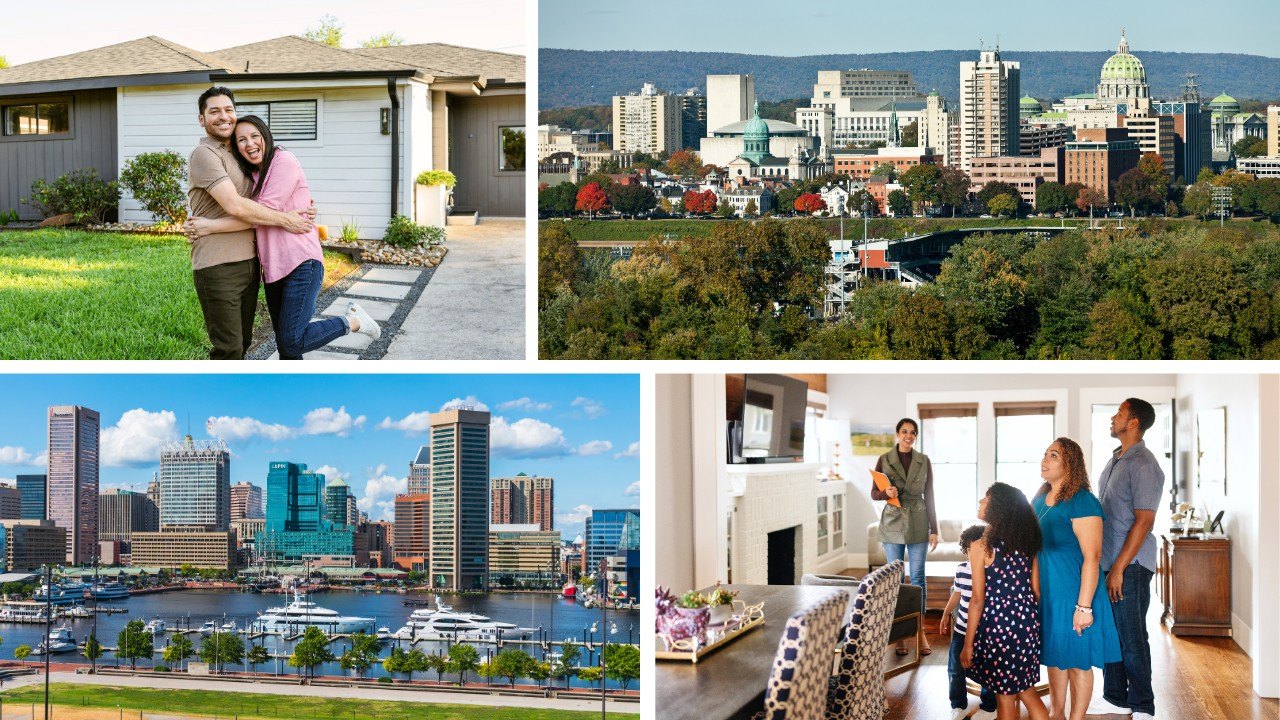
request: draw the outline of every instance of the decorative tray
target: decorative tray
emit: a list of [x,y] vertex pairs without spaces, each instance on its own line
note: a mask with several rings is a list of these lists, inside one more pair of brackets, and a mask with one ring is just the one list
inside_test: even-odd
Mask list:
[[675,639],[659,634],[655,635],[655,658],[659,660],[675,660],[691,662],[695,664],[701,659],[733,641],[737,638],[764,623],[763,602],[751,606],[739,601],[734,601],[734,613],[729,621],[718,625],[707,625],[703,633],[691,637]]

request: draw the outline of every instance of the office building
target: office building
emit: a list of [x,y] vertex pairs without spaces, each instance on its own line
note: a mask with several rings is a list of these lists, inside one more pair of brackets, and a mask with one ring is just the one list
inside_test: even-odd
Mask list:
[[561,543],[560,532],[543,530],[536,524],[494,524],[489,527],[489,578],[494,587],[559,587]]
[[344,523],[335,523],[326,511],[325,496],[325,475],[308,470],[306,465],[282,461],[274,461],[269,464],[265,526],[255,537],[255,551],[261,556],[284,562],[300,562],[315,557],[341,557],[350,559],[354,558],[354,528]]
[[1097,190],[1111,202],[1115,196],[1115,184],[1123,173],[1137,166],[1140,156],[1140,151],[1137,142],[1129,137],[1127,130],[1119,128],[1096,128],[1077,131],[1075,140],[1065,146],[1063,179],[1066,184],[1077,183]]
[[1019,127],[1020,70],[1019,62],[1002,61],[998,48],[994,50],[983,50],[977,62],[966,61],[960,63],[960,79],[961,91],[959,121],[960,165],[967,173],[973,158],[992,156],[1014,156],[1020,153]]
[[405,570],[424,570],[428,568],[431,549],[430,543],[431,523],[431,496],[426,493],[399,495],[395,498],[392,543],[395,564]]
[[698,149],[701,138],[707,134],[707,98],[695,88],[691,88],[677,98],[680,114],[681,139],[680,144],[681,149]]
[[348,525],[354,527],[358,522],[358,512],[355,508],[356,499],[345,481],[335,478],[326,485],[324,491],[324,506],[326,519],[335,525]]
[[67,531],[64,562],[77,565],[88,564],[97,552],[100,421],[97,411],[78,406],[53,406],[48,409],[48,460],[46,494],[46,507],[49,519]]
[[1020,128],[1020,149],[1019,154],[1025,156],[1039,156],[1042,150],[1062,147],[1075,136],[1073,130],[1069,125],[1058,123],[1043,123],[1023,121]]
[[680,149],[681,137],[681,123],[680,104],[677,97],[661,92],[651,83],[644,83],[639,93],[613,97],[612,110],[614,141],[614,150],[621,152],[641,152],[653,155],[675,152]]
[[0,519],[22,519],[23,515],[22,510],[22,493],[20,489],[15,486],[7,485],[0,485]]
[[160,526],[199,526],[222,532],[229,530],[230,516],[230,450],[222,440],[197,441],[187,434],[182,442],[169,444],[161,451],[160,468]]
[[1271,158],[1280,158],[1280,105],[1270,105],[1267,109],[1266,129],[1267,141],[1267,156]]
[[393,523],[384,521],[362,521],[358,526],[355,539],[356,547],[356,561],[358,567],[387,568],[392,566],[393,536],[394,528]]
[[[753,75],[729,74],[727,75],[708,75],[706,79],[707,86],[706,107],[706,126],[709,136],[724,127],[750,119],[756,101]],[[704,162],[710,162],[704,157]]]
[[839,151],[833,154],[833,171],[837,174],[847,175],[854,180],[865,180],[871,177],[876,169],[884,165],[892,166],[899,177],[912,167],[923,164],[943,165],[943,157],[930,146],[902,147]]
[[549,477],[531,477],[522,472],[511,478],[496,478],[492,479],[491,524],[532,524],[544,531],[552,531],[554,523],[554,479]]
[[264,518],[262,488],[248,482],[238,482],[230,487],[230,521]]
[[431,414],[432,475],[430,513],[430,576],[433,587],[451,590],[481,589],[488,586],[487,573],[489,478],[489,413],[470,409],[454,409]]
[[113,488],[105,491],[99,495],[99,541],[130,543],[133,532],[154,532],[159,530],[159,514],[153,503],[142,493]]
[[920,94],[917,86],[910,71],[861,69],[854,70],[818,71],[816,83],[813,87],[813,97],[815,102],[832,103],[841,98],[873,98],[877,99],[914,97]]
[[413,495],[428,494],[430,490],[431,469],[430,454],[430,447],[425,445],[420,447],[415,459],[410,463],[407,484],[407,494]]
[[610,140],[613,134],[590,130],[572,130],[554,125],[539,125],[538,130],[538,161],[540,162],[554,155],[566,153],[571,157],[608,149],[612,143],[601,136],[606,134]]
[[3,555],[6,572],[25,572],[38,570],[45,565],[58,565],[66,562],[67,532],[65,528],[56,526],[52,520],[30,519],[18,519],[16,520],[0,520],[0,541],[3,545]]
[[157,471],[147,485],[146,494],[156,507],[158,511],[160,507],[160,477]]
[[1034,208],[1037,188],[1045,182],[1063,182],[1065,147],[1054,147],[1041,150],[1036,156],[1023,156],[976,158],[972,161],[970,170],[971,192],[980,192],[988,183],[995,182],[1007,183],[1017,188],[1023,202]]
[[926,96],[924,110],[917,120],[918,124],[917,146],[933,148],[936,154],[940,157],[943,164],[951,165],[951,140],[955,123],[954,113],[949,110],[947,101],[935,91]]
[[156,532],[139,532],[132,535],[130,562],[135,567],[175,569],[187,565],[202,569],[230,570],[238,567],[238,554],[236,550],[234,533],[227,530],[220,531],[197,527],[177,526],[167,526]]
[[1237,171],[1253,175],[1257,178],[1280,178],[1280,157],[1256,157],[1254,158],[1238,158],[1237,163]]
[[18,474],[16,478],[16,484],[21,494],[22,512],[22,519],[30,519],[41,520],[46,519],[46,486],[47,476],[42,474]]
[[1212,166],[1212,139],[1211,116],[1199,102],[1185,99],[1171,102],[1154,102],[1151,106],[1152,112],[1172,118],[1175,138],[1175,163],[1171,169],[1171,178],[1183,177],[1188,183],[1195,182],[1201,169]]
[[266,518],[246,518],[231,520],[231,529],[235,534],[238,547],[253,546],[255,545],[257,534],[265,528]]
[[595,572],[601,559],[622,554],[629,549],[639,549],[639,509],[594,509],[586,524],[585,541],[586,565],[588,573]]

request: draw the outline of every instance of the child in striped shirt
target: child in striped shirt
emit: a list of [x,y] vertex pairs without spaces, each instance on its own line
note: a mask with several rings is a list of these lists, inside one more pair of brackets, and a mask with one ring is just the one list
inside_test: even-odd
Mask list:
[[[943,612],[939,627],[940,635],[953,631],[948,662],[948,674],[950,685],[950,700],[953,710],[951,720],[961,720],[968,717],[968,703],[965,672],[960,663],[960,654],[963,649],[967,624],[968,609],[972,591],[972,580],[969,561],[958,563],[951,595]],[[983,687],[979,708],[973,715],[974,720],[994,720],[996,716],[996,695]],[[961,550],[967,557],[970,544],[983,536],[985,530],[983,526],[974,525],[964,530],[960,539]]]

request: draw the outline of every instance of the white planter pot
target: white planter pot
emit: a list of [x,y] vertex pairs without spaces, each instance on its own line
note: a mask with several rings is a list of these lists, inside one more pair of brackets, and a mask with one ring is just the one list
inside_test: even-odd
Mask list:
[[415,185],[415,211],[414,220],[418,225],[444,227],[446,223],[446,204],[448,189],[443,185],[420,185]]

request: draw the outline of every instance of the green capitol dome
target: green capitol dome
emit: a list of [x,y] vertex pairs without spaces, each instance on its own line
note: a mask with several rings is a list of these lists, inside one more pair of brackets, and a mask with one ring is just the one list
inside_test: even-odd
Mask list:
[[1132,80],[1145,83],[1146,79],[1145,69],[1142,63],[1135,55],[1126,54],[1115,54],[1104,63],[1100,77],[1101,81],[1114,80]]
[[1097,92],[1097,98],[1106,102],[1118,104],[1122,103],[1127,104],[1136,99],[1150,97],[1144,64],[1130,52],[1123,28],[1122,33],[1116,52],[1102,66]]
[[1241,107],[1236,99],[1224,93],[1213,99],[1208,105],[1212,114],[1216,116],[1232,116],[1241,112]]

